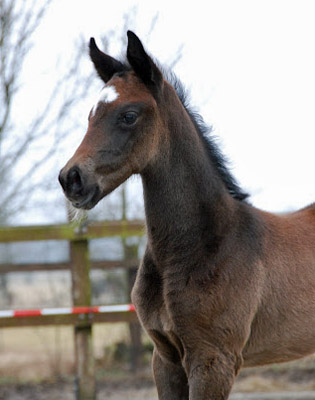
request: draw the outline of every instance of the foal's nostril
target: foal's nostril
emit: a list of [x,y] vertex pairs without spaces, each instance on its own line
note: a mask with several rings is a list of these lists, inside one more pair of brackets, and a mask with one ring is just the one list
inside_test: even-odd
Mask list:
[[61,170],[58,177],[59,182],[65,192],[66,185],[66,182],[64,177],[63,170]]
[[77,167],[72,167],[69,171],[67,177],[67,187],[73,196],[74,195],[78,195],[81,193],[83,186],[81,174],[80,169]]

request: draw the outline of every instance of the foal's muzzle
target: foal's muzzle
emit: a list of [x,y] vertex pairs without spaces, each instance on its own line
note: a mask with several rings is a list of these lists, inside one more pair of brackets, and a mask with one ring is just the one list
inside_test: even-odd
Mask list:
[[74,207],[79,208],[88,209],[92,208],[96,204],[99,199],[100,195],[100,191],[98,185],[95,183],[89,183],[88,178],[78,166],[74,166],[68,170],[65,168],[60,171],[59,177],[59,181],[67,197],[71,202]]

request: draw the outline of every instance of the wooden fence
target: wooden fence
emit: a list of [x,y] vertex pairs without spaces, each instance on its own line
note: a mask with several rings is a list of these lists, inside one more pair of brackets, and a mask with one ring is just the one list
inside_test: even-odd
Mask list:
[[[0,273],[23,271],[58,270],[70,270],[72,281],[72,299],[73,307],[91,307],[91,289],[90,272],[91,268],[102,269],[108,269],[120,267],[125,268],[134,268],[138,265],[137,248],[124,249],[124,258],[118,261],[103,260],[91,263],[89,251],[89,241],[93,239],[118,236],[125,242],[127,237],[134,236],[142,236],[144,232],[144,225],[142,221],[112,221],[110,222],[96,222],[88,224],[78,225],[69,224],[61,225],[16,227],[0,227],[0,243],[31,241],[60,240],[67,240],[70,244],[70,255],[69,262],[52,264],[35,263],[29,264],[0,264]],[[73,325],[74,327],[77,386],[76,394],[77,400],[91,400],[96,398],[95,389],[94,359],[92,348],[92,324],[102,322],[135,322],[137,318],[135,312],[124,312],[68,314],[22,316],[15,318],[0,318],[0,328],[48,325]]]

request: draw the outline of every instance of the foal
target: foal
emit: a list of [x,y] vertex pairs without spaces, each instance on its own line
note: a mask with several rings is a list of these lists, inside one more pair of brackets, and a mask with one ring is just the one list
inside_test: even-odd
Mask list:
[[132,296],[140,320],[154,342],[153,369],[160,400],[223,400],[228,398],[234,379],[241,367],[293,360],[315,351],[315,205],[294,213],[280,216],[258,210],[246,202],[246,196],[238,186],[224,164],[224,160],[197,117],[187,109],[180,85],[174,81],[175,89],[148,55],[136,35],[129,31],[127,54],[128,66],[101,52],[92,38],[90,44],[90,56],[105,86],[90,113],[87,133],[78,149],[62,170],[59,179],[66,195],[76,208],[90,209],[133,174],[140,174],[143,182],[148,243],[137,277]]

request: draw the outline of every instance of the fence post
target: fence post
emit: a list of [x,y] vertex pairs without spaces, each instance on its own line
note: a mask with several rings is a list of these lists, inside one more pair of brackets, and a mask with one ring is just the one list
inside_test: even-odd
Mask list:
[[[82,315],[82,322],[74,328],[75,344],[76,379],[76,400],[96,400],[95,377],[95,369],[93,352],[92,333],[92,325],[89,321],[89,315]],[[71,270],[72,282],[72,296],[73,306],[91,306],[91,285],[89,273],[90,271],[90,263],[88,247],[88,240],[77,240],[70,243],[71,262],[72,266]]]
[[[137,372],[142,366],[143,347],[142,340],[142,329],[140,323],[137,321],[129,323],[129,329],[131,342],[130,351],[130,366],[132,372]],[[131,291],[133,287],[136,278],[137,270],[137,266],[136,266],[127,270],[127,301],[131,303]],[[138,244],[131,245],[127,244],[125,239],[123,239],[124,257],[125,259],[132,258],[138,258]]]

